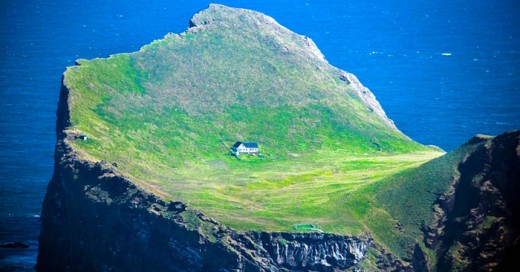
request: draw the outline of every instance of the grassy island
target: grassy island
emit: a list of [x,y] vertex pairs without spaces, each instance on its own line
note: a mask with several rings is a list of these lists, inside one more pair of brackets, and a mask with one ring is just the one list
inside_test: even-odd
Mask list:
[[[406,173],[443,154],[440,150],[418,144],[400,132],[386,116],[373,95],[352,75],[330,65],[309,38],[295,34],[264,15],[251,11],[214,5],[192,18],[191,27],[181,34],[170,34],[145,46],[138,52],[113,55],[106,59],[78,60],[78,65],[67,69],[63,83],[70,92],[69,99],[71,125],[66,132],[72,135],[84,135],[83,139],[68,140],[83,160],[103,161],[117,173],[127,177],[140,187],[166,200],[181,201],[228,226],[241,230],[286,231],[316,231],[356,235],[369,231],[395,251],[403,249],[401,242],[410,247],[418,238],[419,222],[402,220],[408,215],[389,209],[400,208],[400,198],[418,198],[414,205],[429,207],[430,198],[402,189],[400,195],[393,195],[386,189],[409,183]],[[230,148],[237,140],[258,142],[262,156],[243,155],[238,159],[230,154]],[[423,169],[436,168],[435,163],[428,163]],[[431,215],[413,215],[419,221]],[[421,183],[425,190],[431,185]]]

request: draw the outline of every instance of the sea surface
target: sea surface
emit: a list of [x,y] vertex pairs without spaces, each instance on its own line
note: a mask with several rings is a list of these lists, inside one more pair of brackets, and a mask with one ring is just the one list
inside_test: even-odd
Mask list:
[[[514,0],[479,1],[473,0],[405,1],[401,0],[325,1],[310,0],[304,1],[288,0],[236,1],[218,2],[231,6],[252,9],[268,14],[289,29],[313,39],[331,64],[353,73],[374,92],[387,114],[404,133],[420,143],[437,145],[446,150],[452,150],[477,133],[495,135],[508,130],[520,129],[520,1]],[[53,171],[55,135],[55,114],[62,72],[78,58],[106,57],[111,54],[134,51],[169,32],[179,33],[186,29],[191,16],[209,5],[208,1],[143,0],[127,1],[0,0],[0,245],[17,242],[27,245],[26,249],[0,249],[0,271],[32,271],[36,261],[42,199]]]

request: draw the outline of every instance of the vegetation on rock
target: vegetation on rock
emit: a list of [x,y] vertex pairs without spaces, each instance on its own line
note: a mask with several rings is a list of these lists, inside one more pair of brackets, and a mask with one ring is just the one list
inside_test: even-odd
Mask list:
[[[114,172],[127,178],[140,187],[168,201],[181,201],[226,225],[238,230],[279,231],[320,231],[345,235],[359,235],[368,231],[390,251],[403,258],[410,258],[416,244],[422,241],[422,228],[434,218],[430,208],[458,174],[454,162],[460,160],[463,149],[432,161],[444,153],[440,150],[418,144],[401,133],[386,116],[370,91],[362,86],[355,77],[330,65],[310,39],[289,31],[267,16],[251,11],[214,5],[192,18],[190,29],[181,34],[169,34],[133,53],[112,55],[109,59],[77,60],[78,65],[66,70],[63,85],[69,90],[70,126],[64,131],[70,135],[86,135],[85,140],[66,139],[83,160],[94,162],[105,161]],[[229,148],[235,141],[254,141],[259,143],[263,157],[242,156],[240,160],[230,155]],[[317,228],[297,228],[293,226],[317,226]]]
[[[346,205],[345,195],[356,195],[358,190],[385,177],[418,165],[443,153],[414,142],[397,130],[387,118],[372,94],[352,76],[328,64],[311,40],[293,33],[277,24],[273,19],[255,12],[214,5],[192,18],[190,29],[181,34],[169,34],[134,53],[114,55],[107,59],[80,60],[65,72],[64,83],[70,91],[70,133],[85,134],[89,140],[70,142],[85,160],[115,162],[117,172],[128,177],[140,186],[169,200],[181,200],[234,228],[275,231],[292,231],[295,224],[318,224],[323,231],[344,234],[358,234],[368,230],[359,218],[360,208],[368,204],[362,201]],[[249,157],[239,160],[229,155],[229,146],[238,140],[251,140],[260,143],[263,158]]]

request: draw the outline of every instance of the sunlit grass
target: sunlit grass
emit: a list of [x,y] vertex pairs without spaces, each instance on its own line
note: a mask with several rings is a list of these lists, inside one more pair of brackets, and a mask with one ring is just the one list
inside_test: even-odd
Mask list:
[[[180,35],[170,34],[134,53],[114,55],[107,59],[81,60],[79,66],[69,68],[65,73],[64,84],[70,91],[69,100],[71,125],[67,132],[87,135],[89,140],[70,140],[71,144],[83,160],[103,161],[117,173],[127,177],[138,186],[167,200],[182,201],[225,224],[238,230],[284,231],[315,231],[310,229],[296,230],[295,225],[312,225],[325,232],[354,235],[370,232],[396,252],[400,246],[406,248],[418,239],[416,223],[400,218],[407,216],[393,208],[407,209],[399,205],[399,197],[386,192],[386,188],[400,187],[400,174],[407,186],[402,195],[414,198],[407,172],[442,154],[439,150],[418,144],[384,121],[374,110],[378,102],[366,103],[359,90],[340,78],[342,72],[326,62],[308,40],[256,15],[239,16],[231,11],[216,16],[208,26],[192,29]],[[240,160],[229,154],[229,147],[236,141],[254,141],[259,143],[263,158],[242,156]],[[409,235],[399,233],[395,226],[397,218],[415,232]],[[421,219],[426,218],[427,201],[417,201],[421,207]]]
[[151,163],[147,160],[131,162],[131,169],[127,169],[128,163],[119,163],[118,171],[130,176],[137,183],[165,193],[167,199],[180,200],[225,224],[240,230],[293,231],[294,224],[316,224],[322,231],[344,234],[358,234],[370,230],[365,221],[366,206],[373,205],[365,191],[361,190],[367,186],[406,170],[415,168],[423,163],[443,154],[436,151],[425,151],[403,154],[369,154],[353,156],[350,150],[321,150],[316,153],[278,160],[261,159],[255,156],[244,155],[241,161],[225,152],[216,157],[187,161],[181,166],[173,168],[166,166],[167,162]]

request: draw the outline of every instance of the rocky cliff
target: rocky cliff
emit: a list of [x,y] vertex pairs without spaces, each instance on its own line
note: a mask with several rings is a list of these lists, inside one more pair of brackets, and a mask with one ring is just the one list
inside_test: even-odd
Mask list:
[[520,131],[505,133],[493,138],[481,136],[474,137],[465,144],[474,147],[458,164],[459,177],[455,178],[449,190],[437,200],[436,219],[433,225],[426,231],[426,244],[435,250],[438,256],[437,264],[431,264],[433,270],[442,271],[504,271],[512,267],[515,261],[513,256],[519,256],[520,234]]

